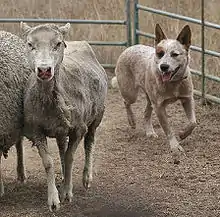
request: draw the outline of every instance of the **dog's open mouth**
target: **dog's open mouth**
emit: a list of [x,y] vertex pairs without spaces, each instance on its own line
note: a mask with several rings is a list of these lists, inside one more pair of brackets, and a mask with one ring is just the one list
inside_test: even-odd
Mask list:
[[177,73],[180,68],[180,66],[179,66],[173,71],[169,71],[162,74],[162,81],[165,82],[170,81],[175,74]]

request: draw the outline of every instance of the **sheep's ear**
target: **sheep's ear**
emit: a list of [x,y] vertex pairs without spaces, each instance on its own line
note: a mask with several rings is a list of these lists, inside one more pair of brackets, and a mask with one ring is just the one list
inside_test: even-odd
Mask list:
[[31,28],[27,23],[21,22],[20,23],[20,28],[22,32],[25,32],[30,30]]
[[185,25],[179,34],[177,38],[177,39],[181,44],[185,46],[186,50],[188,50],[191,44],[191,30],[189,26],[190,25],[186,25],[186,27]]
[[31,28],[30,26],[23,22],[20,22],[20,24],[21,36],[24,37],[27,35]]
[[159,24],[156,24],[155,29],[155,45],[157,45],[161,41],[165,39],[167,39],[167,38]]
[[67,23],[66,25],[59,27],[60,32],[62,33],[64,37],[66,36],[69,31],[71,26],[70,23]]

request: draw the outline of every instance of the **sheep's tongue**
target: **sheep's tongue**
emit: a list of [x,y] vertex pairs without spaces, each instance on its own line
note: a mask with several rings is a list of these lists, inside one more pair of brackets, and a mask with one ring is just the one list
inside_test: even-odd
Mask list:
[[162,76],[162,81],[165,82],[170,80],[171,76],[171,72],[167,73],[164,73]]

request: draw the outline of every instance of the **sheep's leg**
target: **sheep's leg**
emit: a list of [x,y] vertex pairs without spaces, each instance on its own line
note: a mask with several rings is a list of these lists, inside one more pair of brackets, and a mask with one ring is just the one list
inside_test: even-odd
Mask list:
[[50,211],[54,210],[58,210],[60,206],[58,191],[56,187],[55,182],[54,168],[53,161],[49,152],[47,143],[46,138],[34,144],[38,145],[37,146],[39,154],[42,159],[43,164],[47,175],[48,191],[48,203]]
[[69,137],[69,141],[67,149],[65,153],[65,159],[64,157],[65,162],[64,171],[64,178],[63,187],[61,195],[61,201],[64,201],[66,198],[70,203],[72,200],[73,195],[72,192],[72,187],[73,189],[72,182],[72,176],[73,158],[74,154],[76,150],[86,131],[86,128],[84,127],[80,129],[76,129],[71,132]]
[[90,126],[86,135],[85,136],[84,140],[85,158],[85,162],[83,174],[83,185],[87,190],[90,186],[92,181],[92,176],[93,162],[93,158],[94,140],[95,132],[96,128],[94,126]]
[[58,136],[56,139],[59,150],[60,159],[61,165],[61,180],[65,179],[64,178],[64,157],[67,146],[67,137],[65,136]]
[[93,157],[95,142],[95,136],[96,128],[98,127],[102,120],[104,112],[104,107],[102,111],[100,114],[99,118],[98,118],[89,126],[88,131],[85,136],[84,140],[85,158],[85,162],[83,174],[83,186],[87,189],[91,186],[93,171]]
[[26,176],[25,177],[24,161],[23,151],[22,138],[18,141],[17,141],[16,145],[17,155],[17,180],[21,182],[21,183],[25,182]]
[[2,173],[1,167],[1,163],[2,151],[0,151],[0,197],[4,195],[4,187]]

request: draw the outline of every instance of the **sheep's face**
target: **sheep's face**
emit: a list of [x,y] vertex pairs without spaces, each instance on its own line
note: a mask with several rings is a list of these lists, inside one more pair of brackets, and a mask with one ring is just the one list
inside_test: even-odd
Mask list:
[[33,71],[35,71],[37,78],[42,81],[50,81],[54,76],[59,66],[63,59],[64,54],[64,50],[66,46],[65,41],[64,43],[64,38],[70,27],[70,24],[66,24],[65,26],[59,27],[55,25],[45,24],[47,25],[42,25],[31,28],[26,24],[22,24],[23,26],[24,33],[26,33],[25,39],[26,45],[26,50],[29,63]]

